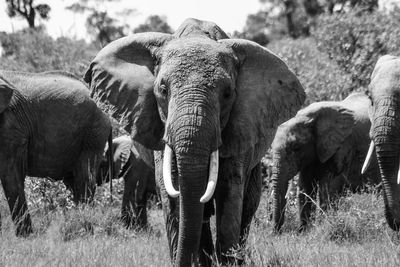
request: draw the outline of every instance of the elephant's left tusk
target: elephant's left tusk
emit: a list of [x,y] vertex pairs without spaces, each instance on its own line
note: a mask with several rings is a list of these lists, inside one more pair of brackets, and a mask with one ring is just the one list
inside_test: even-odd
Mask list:
[[400,160],[399,162],[399,168],[397,178],[397,183],[400,184]]
[[368,168],[370,164],[373,152],[374,152],[375,144],[374,146],[374,141],[371,141],[370,145],[366,158],[362,167],[361,174],[364,174]]
[[201,197],[200,201],[201,203],[205,203],[209,201],[213,195],[215,190],[218,178],[219,158],[219,153],[217,149],[216,151],[212,152],[211,156],[210,157],[209,174],[209,178],[206,190],[203,196]]

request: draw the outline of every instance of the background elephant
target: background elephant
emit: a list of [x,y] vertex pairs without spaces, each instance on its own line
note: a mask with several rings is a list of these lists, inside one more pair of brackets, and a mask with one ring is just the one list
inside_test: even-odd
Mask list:
[[111,125],[108,117],[97,107],[95,102],[90,98],[88,87],[68,73],[28,73],[5,71],[0,71],[0,177],[16,228],[17,235],[26,235],[32,232],[31,220],[27,208],[24,190],[24,181],[26,175],[37,177],[50,177],[56,180],[62,180],[73,192],[74,202],[85,201],[92,199],[95,188],[95,176],[98,169],[107,139],[111,140]]
[[[151,193],[156,194],[156,188],[154,174],[154,160],[153,151],[144,147],[140,144],[132,140],[130,136],[126,135],[113,139],[113,158],[114,170],[113,179],[124,178],[124,190],[121,214],[124,222],[127,227],[133,226],[143,228],[147,227],[147,193]],[[107,175],[109,167],[109,161],[106,159],[100,163],[100,170],[97,177],[97,184],[100,185],[109,180]]]
[[[369,87],[369,92],[373,103],[370,114],[372,124],[370,134],[372,140],[371,147],[371,152],[375,149],[381,175],[383,187],[383,195],[385,207],[385,214],[387,222],[392,229],[398,231],[400,226],[400,199],[399,170],[400,134],[399,136],[400,126],[400,58],[395,56],[385,55],[378,60],[371,76],[371,81]],[[371,159],[367,158],[366,163]]]
[[329,203],[342,193],[344,189],[348,188],[354,191],[361,189],[366,184],[377,185],[380,181],[376,158],[365,175],[361,175],[361,167],[368,150],[370,122],[368,115],[368,110],[372,104],[367,95],[360,93],[353,93],[341,102],[335,102],[331,101],[314,103],[300,110],[297,115],[279,126],[272,144],[272,155],[273,160],[272,169],[273,193],[273,220],[275,230],[279,231],[284,221],[284,217],[286,201],[285,197],[288,187],[288,182],[299,172],[299,179],[298,184],[299,188],[298,197],[300,220],[300,230],[304,229],[309,221],[312,204],[310,198],[315,199],[318,192],[321,207],[325,210]]
[[148,148],[156,150],[155,157],[156,180],[160,190],[171,256],[174,266],[188,266],[199,258],[201,265],[210,264],[207,255],[214,255],[209,220],[216,203],[216,252],[222,263],[236,259],[229,251],[245,244],[250,223],[259,203],[261,192],[260,160],[271,142],[277,125],[295,113],[305,100],[304,88],[282,60],[263,47],[246,40],[210,38],[209,32],[196,31],[178,36],[159,33],[145,33],[133,35],[114,41],[100,51],[90,65],[85,77],[93,92],[99,95],[100,99],[115,107],[116,115],[128,118],[127,129],[131,134],[132,138]]

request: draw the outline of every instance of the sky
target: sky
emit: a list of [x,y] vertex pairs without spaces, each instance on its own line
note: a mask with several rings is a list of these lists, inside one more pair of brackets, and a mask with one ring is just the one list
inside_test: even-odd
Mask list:
[[[134,8],[138,12],[122,22],[130,24],[132,29],[144,21],[150,15],[165,15],[169,24],[173,29],[177,29],[184,19],[191,17],[203,20],[207,20],[215,22],[226,32],[231,33],[235,30],[241,31],[245,23],[248,14],[257,12],[261,7],[259,0],[122,0],[112,3],[105,3],[97,6],[97,8],[109,11],[111,14],[126,8]],[[49,21],[42,21],[46,26],[48,33],[54,37],[64,36],[88,39],[85,27],[85,19],[84,15],[74,13],[65,9],[65,7],[76,2],[76,0],[36,0],[35,3],[47,3],[52,7]],[[27,26],[27,22],[21,19],[10,19],[6,13],[6,5],[4,0],[0,0],[0,31],[12,32]]]

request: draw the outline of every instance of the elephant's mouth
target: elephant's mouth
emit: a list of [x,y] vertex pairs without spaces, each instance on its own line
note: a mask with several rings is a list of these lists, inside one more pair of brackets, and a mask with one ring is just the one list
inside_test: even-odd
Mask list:
[[[209,201],[213,195],[216,187],[218,177],[219,159],[219,151],[218,149],[211,153],[209,164],[209,174],[207,186],[204,194],[200,199],[200,203],[205,203]],[[163,171],[163,177],[165,188],[169,196],[175,198],[179,196],[180,192],[175,189],[172,182],[172,176],[171,178],[172,169],[171,169],[173,154],[174,153],[171,147],[166,143],[164,152]]]

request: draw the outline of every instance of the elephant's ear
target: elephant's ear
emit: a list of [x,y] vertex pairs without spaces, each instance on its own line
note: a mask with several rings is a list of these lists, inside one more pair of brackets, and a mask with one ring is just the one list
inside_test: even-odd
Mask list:
[[101,101],[111,105],[115,110],[115,116],[126,118],[127,122],[126,130],[131,134],[133,139],[141,143],[151,149],[162,149],[162,143],[161,143],[164,127],[159,116],[155,97],[153,91],[155,77],[154,72],[157,50],[174,37],[170,34],[156,33],[139,33],[119,39],[110,43],[100,51],[92,62],[83,79],[89,84],[92,91],[92,96],[97,96]]
[[352,111],[342,107],[338,105],[333,105],[335,106],[322,107],[316,112],[315,125],[317,140],[316,144],[317,148],[317,153],[319,160],[323,163],[332,157],[338,150],[346,139],[352,132],[354,128],[355,123],[354,114]]
[[0,113],[2,113],[8,106],[11,100],[13,93],[14,90],[11,85],[6,82],[0,78]]
[[133,143],[133,141],[130,136],[125,135],[114,139],[113,142],[114,154],[113,152],[114,169],[115,175],[112,177],[118,177],[125,165],[129,160]]
[[216,24],[212,22],[200,20],[192,18],[188,18],[181,24],[174,34],[177,37],[183,37],[191,35],[199,35],[206,36],[214,40],[224,39],[228,39],[229,38],[227,34]]
[[240,62],[236,82],[236,99],[231,111],[229,120],[222,133],[222,137],[223,145],[220,149],[221,156],[228,157],[245,151],[250,148],[254,148],[258,158],[265,154],[264,150],[269,146],[275,133],[277,126],[294,115],[304,102],[305,98],[305,94],[304,89],[295,75],[282,60],[267,49],[251,41],[238,39],[225,39],[218,41],[231,47],[234,51]]

